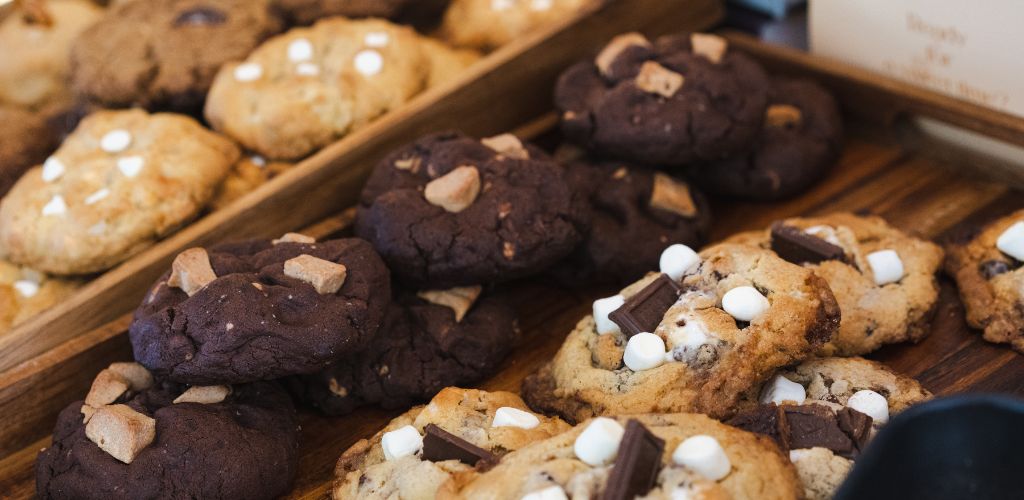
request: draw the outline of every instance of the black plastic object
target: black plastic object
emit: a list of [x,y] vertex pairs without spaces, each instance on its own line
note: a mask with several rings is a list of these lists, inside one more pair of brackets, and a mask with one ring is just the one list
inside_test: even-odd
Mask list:
[[992,395],[972,395],[938,399],[910,409],[897,416],[881,430],[858,460],[850,474],[835,496],[835,500],[927,499],[932,500],[959,499],[1024,499],[1024,400]]

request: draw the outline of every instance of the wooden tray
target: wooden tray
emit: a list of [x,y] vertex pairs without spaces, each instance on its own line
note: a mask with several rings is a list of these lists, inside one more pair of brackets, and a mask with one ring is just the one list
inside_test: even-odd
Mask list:
[[89,283],[68,300],[0,337],[0,372],[40,354],[80,334],[103,325],[135,307],[142,294],[182,249],[229,239],[273,236],[314,222],[353,205],[370,167],[391,149],[429,131],[457,128],[481,137],[510,129],[550,109],[552,83],[562,69],[621,31],[640,29],[654,33],[685,29],[707,29],[723,16],[720,0],[633,0],[603,2],[575,17],[519,39],[486,57],[451,84],[424,93],[404,106],[326,148],[235,203],[200,220]]
[[[828,177],[804,195],[781,203],[761,204],[714,200],[715,222],[712,239],[718,240],[739,231],[764,227],[775,219],[801,214],[820,214],[840,210],[863,211],[882,215],[899,228],[940,240],[959,230],[1024,206],[1024,197],[1002,184],[978,180],[977,176],[953,172],[963,166],[943,164],[912,151],[893,141],[887,123],[864,113],[863,120],[852,121],[844,155]],[[132,358],[125,332],[130,317],[124,317],[62,344],[57,348],[0,375],[0,413],[8,418],[0,432],[0,494],[23,499],[34,492],[33,464],[38,451],[46,446],[57,411],[71,401],[83,397],[95,373],[110,362]],[[917,345],[889,346],[869,356],[921,381],[929,389],[940,395],[968,391],[1000,392],[1024,396],[1024,358],[1005,347],[989,344],[965,325],[963,311],[952,284],[943,277],[939,308],[931,335]],[[612,290],[565,291],[537,279],[510,284],[502,293],[518,311],[524,337],[497,374],[478,386],[487,389],[517,391],[523,377],[551,358],[578,319],[589,312],[592,300]],[[352,443],[375,432],[397,413],[364,407],[348,417],[328,418],[306,411],[301,412],[303,442],[299,474],[291,498],[322,498],[329,489],[335,458]],[[792,73],[816,73],[814,67],[804,65],[809,56],[761,46],[737,37],[752,53],[787,62]],[[877,93],[899,104],[902,86],[895,93],[871,79],[858,85],[860,92],[838,94],[846,107],[864,105],[858,96]],[[307,230],[320,237],[343,234],[351,221],[352,211],[345,211]],[[531,122],[518,132],[531,137],[551,128],[555,120],[549,114]],[[931,110],[946,114],[954,122],[977,119],[971,110]],[[854,70],[838,66],[831,76]]]

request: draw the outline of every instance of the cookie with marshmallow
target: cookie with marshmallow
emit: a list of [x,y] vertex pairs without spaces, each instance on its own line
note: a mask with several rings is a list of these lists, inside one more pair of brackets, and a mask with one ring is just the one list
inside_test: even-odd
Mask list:
[[656,438],[664,441],[664,449],[656,465],[655,479],[651,488],[639,494],[644,498],[745,498],[788,499],[800,497],[801,487],[794,468],[774,444],[766,438],[731,427],[699,414],[666,414],[614,417],[599,417],[582,422],[570,430],[506,454],[491,470],[475,471],[449,483],[446,492],[456,493],[459,498],[532,499],[601,498],[612,472],[626,460],[620,453],[624,429],[629,421],[635,419]]
[[15,265],[7,261],[0,260],[0,335],[48,309],[62,302],[74,293],[85,282],[75,279],[66,279],[47,275],[31,269]]
[[[551,362],[523,381],[523,396],[533,407],[560,415],[576,423],[594,416],[655,412],[698,411],[719,418],[732,414],[750,387],[763,383],[780,368],[805,360],[827,343],[839,326],[839,307],[826,283],[807,269],[785,261],[767,250],[745,245],[723,244],[710,247],[697,254],[667,250],[665,273],[654,273],[622,290],[619,295],[595,301],[593,315],[580,320]],[[679,274],[679,281],[673,281],[669,273]]]
[[970,235],[952,239],[946,246],[947,258],[944,264],[946,273],[955,279],[965,308],[967,321],[970,326],[982,331],[984,339],[994,343],[1007,344],[1016,351],[1024,353],[1024,313],[1019,306],[1024,295],[1024,210],[1018,210],[988,223]]
[[431,461],[422,457],[423,437],[427,426],[432,424],[478,447],[500,456],[536,442],[564,433],[570,429],[569,425],[557,418],[534,413],[516,394],[450,387],[442,390],[425,405],[415,407],[393,420],[382,430],[370,438],[361,440],[344,452],[338,460],[332,494],[334,499],[342,500],[388,496],[407,498],[432,497],[437,491],[451,491],[455,484],[453,478],[473,473],[473,466],[454,460]]
[[[777,249],[780,256],[797,262],[827,281],[839,303],[842,316],[839,333],[819,352],[824,356],[846,356],[866,354],[888,344],[904,342],[918,342],[928,334],[938,301],[939,288],[936,275],[943,260],[943,250],[930,241],[915,237],[890,225],[882,217],[839,212],[816,217],[792,218],[779,221],[767,230],[741,233],[726,241],[757,245],[767,249]],[[810,257],[793,252],[792,246],[779,248],[779,225],[785,229],[799,232],[801,238],[817,238],[843,256],[813,262],[802,260]]]

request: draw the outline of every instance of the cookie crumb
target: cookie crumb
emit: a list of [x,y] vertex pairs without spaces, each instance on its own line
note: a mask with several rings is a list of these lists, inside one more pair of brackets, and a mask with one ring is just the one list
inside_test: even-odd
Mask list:
[[199,246],[184,251],[177,256],[172,264],[171,274],[167,282],[167,286],[180,288],[190,297],[216,279],[217,277],[212,268],[207,251]]
[[315,257],[309,254],[304,254],[284,262],[284,274],[289,277],[304,281],[313,286],[320,295],[336,293],[344,284],[347,274],[346,266]]

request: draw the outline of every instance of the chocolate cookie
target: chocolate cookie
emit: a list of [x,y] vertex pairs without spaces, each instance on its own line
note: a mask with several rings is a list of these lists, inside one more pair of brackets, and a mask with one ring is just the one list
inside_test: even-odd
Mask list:
[[393,153],[377,165],[363,191],[355,228],[357,235],[372,242],[398,278],[416,287],[443,288],[509,280],[537,273],[570,253],[581,240],[587,225],[584,199],[569,188],[562,168],[545,154],[508,134],[478,141],[457,133],[441,133],[427,136]]
[[58,138],[41,116],[14,107],[0,106],[0,198],[2,198],[15,183],[28,169],[43,162],[46,158],[58,145]]
[[573,189],[584,194],[589,202],[591,225],[583,243],[568,257],[553,267],[553,273],[560,282],[573,286],[601,283],[625,284],[636,280],[652,269],[657,268],[662,250],[677,242],[697,249],[705,243],[711,220],[710,209],[705,197],[685,183],[666,174],[621,163],[608,162],[599,164],[576,162],[568,166],[568,179]]
[[774,200],[796,195],[821,178],[838,158],[841,150],[843,130],[841,116],[836,102],[828,92],[813,82],[803,80],[775,78],[771,84],[764,125],[752,149],[725,159],[691,165],[687,173],[698,185],[715,194],[757,200]]
[[152,110],[171,110],[198,115],[218,69],[226,62],[245,58],[260,42],[283,29],[284,25],[271,8],[269,0],[135,0],[112,8],[103,19],[81,34],[74,45],[71,57],[73,85],[77,94],[91,102],[106,107],[142,107]]
[[435,20],[448,5],[449,0],[272,0],[276,7],[283,11],[292,24],[307,25],[325,17],[342,16],[349,18],[372,17],[391,19],[398,19],[420,23]]
[[555,104],[562,113],[562,129],[568,139],[590,150],[647,165],[674,166],[697,161],[719,160],[751,145],[760,131],[767,102],[767,76],[756,62],[728,47],[725,40],[716,36],[697,33],[662,37],[652,43],[638,33],[630,33],[614,38],[595,59],[581,62],[571,67],[561,75],[555,90]]
[[494,372],[507,353],[514,347],[519,334],[513,310],[496,299],[487,297],[475,299],[481,293],[479,287],[465,287],[446,291],[431,291],[418,294],[403,293],[389,308],[378,334],[366,349],[343,358],[321,373],[289,379],[289,387],[299,399],[330,415],[348,414],[358,406],[377,404],[387,409],[400,408],[428,399],[446,386],[471,384]]
[[184,384],[237,383],[317,372],[342,357],[365,347],[375,336],[390,297],[389,272],[368,243],[358,239],[344,239],[315,242],[304,236],[291,234],[275,242],[253,241],[223,245],[206,250],[199,248],[188,249],[176,258],[171,270],[158,281],[137,310],[129,331],[136,359],[159,376]]
[[[186,389],[172,384],[154,384],[148,387],[134,387],[95,408],[88,405],[95,392],[84,400],[72,403],[60,413],[54,430],[52,444],[38,455],[36,466],[37,496],[42,499],[103,499],[226,498],[271,499],[286,494],[298,468],[298,424],[292,404],[286,393],[273,383],[261,382],[229,388],[225,386]],[[124,389],[126,380],[108,372],[131,363],[116,363],[97,378],[96,389],[105,373]]]

